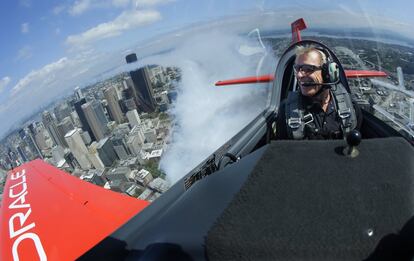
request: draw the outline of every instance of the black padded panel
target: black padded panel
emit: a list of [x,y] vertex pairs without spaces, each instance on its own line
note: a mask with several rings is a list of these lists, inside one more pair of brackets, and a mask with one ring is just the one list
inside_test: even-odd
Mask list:
[[[360,155],[352,160],[340,154],[344,141],[276,141],[271,144],[239,192],[209,232],[206,241],[206,253],[209,260],[362,260],[369,257],[375,261],[383,257],[406,257],[413,254],[408,246],[413,245],[413,220],[407,224],[414,214],[414,150],[406,141],[401,138],[363,140],[359,147]],[[405,224],[404,230],[400,232]]]

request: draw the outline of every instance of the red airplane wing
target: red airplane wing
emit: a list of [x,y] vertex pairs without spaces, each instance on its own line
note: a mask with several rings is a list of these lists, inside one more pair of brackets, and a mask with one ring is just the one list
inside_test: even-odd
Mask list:
[[0,246],[0,260],[73,260],[77,258],[113,232],[148,205],[149,203],[105,189],[90,183],[83,181],[39,160],[35,160],[19,167],[9,172],[5,186],[0,212],[1,221],[0,230],[1,239]]
[[270,82],[274,80],[274,79],[273,75],[263,75],[261,76],[255,76],[240,78],[228,80],[219,81],[214,84],[217,86],[239,84],[259,83]]
[[346,77],[349,78],[354,78],[377,77],[387,77],[387,75],[385,72],[379,71],[358,70],[345,70]]
[[[254,76],[225,80],[219,81],[214,84],[217,86],[231,85],[238,84],[243,84],[260,83],[271,82],[275,79],[273,75],[262,75],[260,76]],[[378,77],[387,77],[387,73],[380,71],[358,70],[345,70],[345,74],[347,78],[357,78]]]

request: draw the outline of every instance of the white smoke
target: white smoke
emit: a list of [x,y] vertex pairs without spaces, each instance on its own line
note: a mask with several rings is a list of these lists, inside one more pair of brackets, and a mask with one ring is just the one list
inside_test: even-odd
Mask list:
[[178,87],[178,96],[175,104],[170,112],[176,120],[176,124],[173,130],[172,143],[162,157],[160,166],[167,174],[167,178],[173,183],[181,178],[238,132],[252,120],[264,109],[266,101],[268,89],[266,84],[246,85],[239,85],[218,87],[213,84],[220,80],[251,76],[262,73],[270,73],[270,71],[260,71],[257,67],[263,54],[246,57],[239,52],[240,46],[250,43],[248,39],[227,32],[211,31],[189,36],[169,53],[161,56],[150,57],[141,62],[148,64],[158,64],[164,66],[175,66],[181,69],[182,79]]

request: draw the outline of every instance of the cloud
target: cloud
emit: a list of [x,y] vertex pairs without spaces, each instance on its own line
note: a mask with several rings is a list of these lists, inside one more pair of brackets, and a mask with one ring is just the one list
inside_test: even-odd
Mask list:
[[68,57],[64,57],[29,73],[18,81],[14,86],[9,84],[11,90],[5,89],[3,94],[0,97],[0,122],[2,123],[0,127],[0,137],[8,130],[19,127],[22,119],[31,115],[46,105],[72,93],[75,86],[85,86],[104,79],[101,73],[107,71],[115,66],[118,66],[124,63],[123,56],[116,52],[112,53],[100,53],[89,49],[83,52],[77,52],[76,56]]
[[2,93],[9,83],[10,83],[11,79],[10,77],[6,76],[1,79],[0,80],[0,93]]
[[[176,1],[174,0],[98,0],[77,0],[73,5],[68,8],[68,13],[73,16],[81,15],[87,11],[100,8],[108,8],[106,9],[115,8],[121,8],[123,9],[128,8],[133,9],[134,7],[139,8],[143,8],[154,7],[160,5]],[[57,14],[61,12],[66,7],[62,6],[58,6],[53,9],[53,13]]]
[[112,5],[116,7],[127,7],[129,4],[130,6],[131,0],[112,0]]
[[32,51],[32,47],[27,45],[19,49],[19,50],[17,55],[15,59],[16,62],[21,60],[25,60],[31,58],[33,54]]
[[91,0],[77,0],[72,7],[69,8],[69,14],[73,15],[74,16],[79,15],[83,13],[92,7],[91,3],[92,4]]
[[29,28],[29,23],[25,23],[21,24],[21,32],[24,34],[28,33],[30,29]]
[[54,15],[58,15],[63,12],[66,8],[66,6],[62,5],[57,5],[59,6],[55,6],[52,10],[52,12]]
[[165,4],[176,1],[174,0],[135,0],[134,2],[136,7],[138,8],[141,7],[153,7],[159,5]]
[[68,60],[65,56],[57,61],[47,65],[42,68],[38,70],[35,70],[31,72],[23,78],[19,80],[17,84],[12,88],[11,95],[13,96],[27,88],[35,83],[40,85],[49,83],[55,79],[55,73],[63,68],[68,64]]
[[162,18],[159,12],[151,10],[137,11],[139,10],[131,10],[122,12],[119,16],[112,21],[100,24],[80,34],[76,35],[72,35],[68,36],[65,43],[74,47],[79,47],[87,45],[100,40],[108,38],[117,36],[128,30],[130,30],[138,27],[156,22]]

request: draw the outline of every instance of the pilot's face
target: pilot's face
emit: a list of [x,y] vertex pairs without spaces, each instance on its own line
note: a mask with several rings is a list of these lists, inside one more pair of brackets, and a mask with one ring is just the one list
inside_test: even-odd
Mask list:
[[[321,59],[320,55],[317,51],[306,53],[301,55],[296,58],[295,69],[297,79],[299,83],[302,95],[311,97],[315,95],[323,86],[317,84],[318,83],[323,83],[323,80],[321,68]],[[317,85],[307,86],[303,86],[302,83],[316,83]]]

